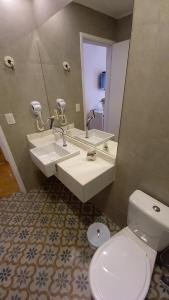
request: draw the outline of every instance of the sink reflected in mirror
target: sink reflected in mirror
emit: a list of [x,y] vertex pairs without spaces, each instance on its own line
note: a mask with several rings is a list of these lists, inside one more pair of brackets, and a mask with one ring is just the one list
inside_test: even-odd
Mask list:
[[115,159],[117,154],[117,152],[118,142],[114,141],[114,135],[100,130],[94,129],[88,130],[89,136],[90,137],[86,138],[86,132],[76,128],[72,128],[68,130],[67,129],[66,133],[68,136],[87,144],[91,146],[95,147],[99,150],[102,151],[111,156]]
[[73,137],[78,139],[83,142],[84,142],[93,146],[97,146],[101,144],[106,142],[114,137],[114,135],[112,134],[107,133],[96,129],[92,129],[88,131],[88,137],[86,137],[86,132],[84,131],[79,132],[75,132],[74,136]]

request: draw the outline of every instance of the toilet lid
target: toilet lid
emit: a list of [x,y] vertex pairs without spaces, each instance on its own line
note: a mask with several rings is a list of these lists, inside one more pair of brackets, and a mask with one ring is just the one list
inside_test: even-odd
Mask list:
[[121,235],[116,235],[118,236],[112,238],[98,249],[95,254],[90,265],[89,276],[91,288],[93,295],[97,300],[143,300],[147,293],[149,286],[151,277],[150,266],[149,260],[145,252],[132,240],[125,236]]

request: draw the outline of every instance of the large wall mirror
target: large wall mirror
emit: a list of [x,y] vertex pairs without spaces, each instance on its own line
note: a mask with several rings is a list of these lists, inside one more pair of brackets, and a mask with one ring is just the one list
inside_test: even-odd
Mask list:
[[[42,25],[38,30],[39,41],[38,42],[47,93],[51,113],[55,107],[56,98],[63,98],[66,102],[66,112],[68,123],[74,123],[76,129],[81,130],[85,132],[84,141],[90,140],[93,133],[94,146],[101,150],[106,152],[111,155],[116,156],[119,134],[120,122],[127,66],[132,24],[133,0],[113,1],[95,1],[77,0],[72,2]],[[102,143],[95,141],[100,139],[101,133],[98,132],[103,132],[106,138],[111,135],[111,139]],[[63,71],[62,62],[67,61],[70,65],[70,72]]]
[[81,33],[81,50],[82,72],[83,94],[84,120],[84,127],[88,127],[90,133],[91,128],[109,133],[113,135],[110,140],[97,146],[101,150],[105,151],[112,155],[116,155],[119,134],[120,122],[123,98],[128,57],[130,39],[119,42],[117,42],[94,36]]

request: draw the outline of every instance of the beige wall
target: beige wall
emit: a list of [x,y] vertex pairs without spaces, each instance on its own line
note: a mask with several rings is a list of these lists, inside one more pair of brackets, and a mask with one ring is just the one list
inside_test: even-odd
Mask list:
[[169,0],[135,0],[131,41],[125,91],[122,114],[119,145],[118,149],[117,162],[116,179],[114,185],[107,188],[93,199],[94,203],[104,212],[114,218],[115,221],[122,224],[126,224],[129,195],[136,189],[140,189],[158,199],[169,206],[169,83],[168,79],[169,67],[169,41],[168,37],[169,19]]
[[132,14],[130,15],[125,17],[119,20],[116,20],[116,41],[118,41],[118,42],[130,39],[131,35],[132,23],[133,16]]
[[[23,0],[15,0],[11,1],[0,1],[0,124],[3,129],[17,165],[19,169],[24,182],[27,187],[33,186],[39,183],[41,179],[40,172],[34,168],[30,160],[25,135],[35,130],[33,117],[30,111],[30,101],[33,99],[40,99],[44,110],[44,117],[46,118],[49,114],[48,108],[46,104],[46,97],[43,80],[40,61],[34,38],[34,31],[35,25],[32,10],[31,1]],[[5,67],[3,60],[5,55],[12,55],[15,59],[16,66],[14,71]],[[8,112],[13,112],[17,124],[8,126],[3,114]]]
[[[63,97],[67,102],[67,112],[69,121],[75,121],[76,126],[82,127],[83,122],[81,76],[80,56],[79,33],[81,31],[111,39],[115,39],[115,27],[113,19],[76,4],[71,4],[62,11],[55,15],[42,25],[35,31],[38,20],[38,14],[31,5],[32,1],[24,0],[13,0],[12,2],[4,1],[0,1],[0,122],[5,134],[17,165],[27,189],[36,187],[41,181],[43,177],[40,173],[33,165],[29,156],[26,138],[26,134],[30,133],[35,131],[34,120],[30,108],[30,101],[37,99],[41,102],[43,109],[43,116],[45,120],[49,115],[48,98],[50,105],[50,112],[54,106],[54,102],[57,97]],[[15,58],[16,66],[14,71],[8,69],[4,66],[3,59],[4,55],[10,55]],[[13,112],[17,124],[8,126],[4,118],[4,113]],[[69,60],[72,69],[69,74],[63,72],[62,65],[62,60]],[[75,103],[81,103],[81,112],[76,114],[75,111]],[[39,23],[46,19],[40,12]],[[53,14],[50,9],[47,13]],[[42,5],[45,2],[41,1]]]
[[124,216],[127,214],[128,200],[129,195],[136,189],[141,189],[156,198],[169,205],[169,41],[168,37],[169,19],[169,0],[135,0],[134,17],[128,68],[126,85],[123,108],[118,152],[117,163],[117,174],[114,189],[114,193],[112,209],[116,210]]
[[[58,12],[71,2],[73,1],[71,0],[32,0],[32,10],[34,18],[35,24],[39,26],[40,25],[47,21],[47,20]],[[11,0],[13,1],[15,0]],[[27,0],[29,1],[31,0]]]

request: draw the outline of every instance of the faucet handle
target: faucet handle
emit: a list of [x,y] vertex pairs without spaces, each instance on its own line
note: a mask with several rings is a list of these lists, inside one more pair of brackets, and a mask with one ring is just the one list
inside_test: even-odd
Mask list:
[[92,113],[92,116],[90,117],[95,118],[95,109],[93,109],[89,111],[91,112],[89,113]]
[[89,150],[87,153],[87,160],[92,160],[92,161],[96,160],[96,154],[97,156],[96,150]]

